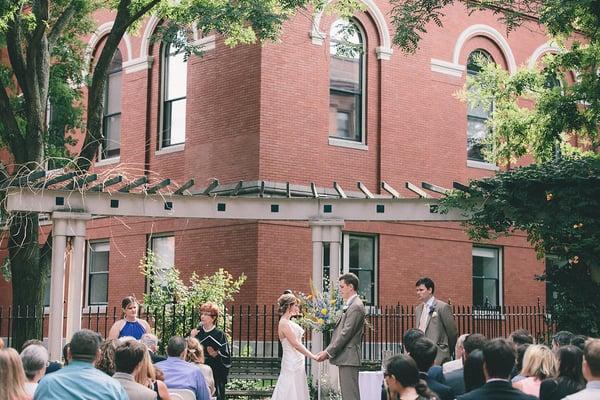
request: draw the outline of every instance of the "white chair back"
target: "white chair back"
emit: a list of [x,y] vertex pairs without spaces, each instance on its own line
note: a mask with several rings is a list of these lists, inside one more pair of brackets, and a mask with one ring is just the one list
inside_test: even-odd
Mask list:
[[171,399],[172,400],[184,400],[184,398],[179,394],[170,392],[169,395]]
[[[169,393],[171,396],[172,400],[178,399],[185,400],[196,400],[196,397],[194,392],[188,389],[179,389],[169,388]],[[173,395],[179,396],[179,398],[177,397],[173,397]]]

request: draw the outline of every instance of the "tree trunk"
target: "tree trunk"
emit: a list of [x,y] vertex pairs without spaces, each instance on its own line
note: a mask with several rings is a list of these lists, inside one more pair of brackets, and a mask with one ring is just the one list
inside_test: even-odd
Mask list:
[[9,253],[12,278],[13,300],[12,347],[20,349],[24,341],[33,338],[41,339],[42,335],[43,295],[48,266],[40,260],[40,249],[38,241],[39,234],[38,213],[14,213],[11,217],[9,243]]

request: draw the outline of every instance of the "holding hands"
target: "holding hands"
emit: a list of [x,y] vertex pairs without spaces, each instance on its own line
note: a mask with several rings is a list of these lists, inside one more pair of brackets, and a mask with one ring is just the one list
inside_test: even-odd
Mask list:
[[315,355],[315,360],[319,362],[322,362],[329,358],[329,354],[325,351],[321,351]]

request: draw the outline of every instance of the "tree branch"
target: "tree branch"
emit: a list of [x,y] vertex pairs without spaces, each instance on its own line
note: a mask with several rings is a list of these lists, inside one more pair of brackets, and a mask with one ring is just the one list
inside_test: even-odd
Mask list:
[[5,87],[0,82],[0,115],[4,129],[2,133],[8,144],[11,152],[15,158],[16,163],[20,163],[25,160],[25,151],[26,145],[23,139],[15,116],[12,110],[9,97]]
[[7,46],[10,62],[13,72],[22,91],[25,93],[29,93],[29,86],[27,76],[27,65],[22,49],[22,37],[20,12],[10,24],[6,34],[7,38]]
[[57,40],[63,32],[66,26],[68,25],[75,14],[79,9],[80,2],[75,1],[71,1],[69,5],[64,9],[62,13],[57,19],[48,35],[49,48],[53,48]]

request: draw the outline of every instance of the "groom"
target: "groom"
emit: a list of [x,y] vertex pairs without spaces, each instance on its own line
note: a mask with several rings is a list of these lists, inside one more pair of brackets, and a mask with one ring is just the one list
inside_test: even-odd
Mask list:
[[341,295],[345,301],[343,312],[334,329],[330,345],[323,351],[317,354],[317,361],[331,360],[331,364],[338,366],[340,383],[343,400],[360,400],[358,377],[361,360],[361,345],[365,316],[364,306],[357,294],[359,281],[356,275],[352,273],[346,273],[339,277],[339,288]]

